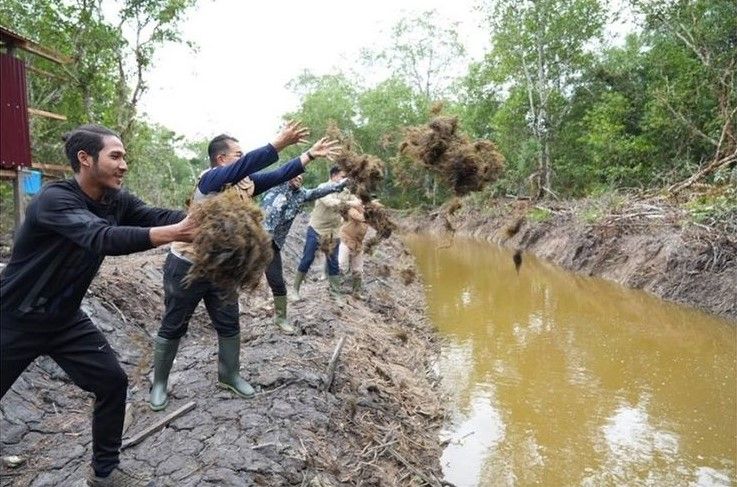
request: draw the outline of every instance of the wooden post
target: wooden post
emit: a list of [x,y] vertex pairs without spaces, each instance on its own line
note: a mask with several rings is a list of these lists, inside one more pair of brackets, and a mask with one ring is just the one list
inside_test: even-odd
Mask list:
[[24,191],[22,173],[18,170],[13,181],[14,207],[14,214],[15,228],[18,229],[23,222],[25,216],[25,212],[27,204]]

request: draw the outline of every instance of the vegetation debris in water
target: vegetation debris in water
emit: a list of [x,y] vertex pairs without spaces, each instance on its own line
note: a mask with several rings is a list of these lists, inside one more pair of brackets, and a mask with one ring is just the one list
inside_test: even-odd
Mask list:
[[239,288],[247,290],[257,287],[262,274],[272,258],[271,237],[262,227],[263,212],[251,201],[243,198],[234,190],[227,190],[217,195],[194,204],[189,214],[199,227],[192,244],[194,252],[193,264],[185,279],[185,283],[191,283],[196,279],[205,278],[227,293],[236,293]]
[[522,262],[522,258],[521,251],[520,249],[516,250],[513,256],[513,261],[517,274],[519,274],[519,270],[521,266]]

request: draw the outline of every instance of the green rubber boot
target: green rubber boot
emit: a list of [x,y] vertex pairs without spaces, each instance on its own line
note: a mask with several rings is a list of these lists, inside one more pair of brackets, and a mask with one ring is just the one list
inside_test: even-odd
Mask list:
[[352,277],[352,294],[355,298],[360,299],[364,299],[363,293],[362,276],[359,274],[354,274]]
[[240,367],[240,333],[231,337],[218,337],[219,344],[218,363],[218,385],[228,389],[240,396],[246,398],[254,397],[255,391],[248,382],[241,378],[239,373]]
[[292,295],[292,301],[296,302],[301,300],[300,288],[305,278],[306,274],[302,272],[297,271],[294,282],[294,287],[293,285],[294,292]]
[[157,411],[165,409],[168,404],[167,390],[169,374],[178,349],[180,339],[167,339],[157,336],[154,339],[154,375],[153,384],[150,393],[149,404],[152,410]]
[[287,321],[287,296],[274,296],[275,320],[275,324],[285,333],[291,335],[296,334],[296,328]]
[[341,307],[345,304],[345,301],[341,291],[341,279],[339,275],[333,276],[328,276],[329,284],[329,292],[334,301]]

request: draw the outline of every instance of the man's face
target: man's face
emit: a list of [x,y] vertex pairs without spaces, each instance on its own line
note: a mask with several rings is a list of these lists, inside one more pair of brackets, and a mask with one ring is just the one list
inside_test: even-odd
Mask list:
[[226,152],[222,153],[217,156],[217,162],[218,166],[222,166],[227,165],[237,160],[243,156],[243,153],[239,143],[231,140],[227,140],[228,148]]
[[337,182],[341,180],[345,177],[345,175],[344,171],[341,170],[331,176],[330,179],[333,182]]
[[301,175],[293,178],[289,181],[289,185],[294,189],[299,189],[302,185],[303,181],[303,177]]
[[122,142],[118,137],[112,136],[103,136],[103,142],[104,146],[99,152],[97,160],[93,160],[91,156],[82,151],[78,153],[82,166],[88,170],[91,177],[96,183],[105,188],[112,189],[121,189],[124,176],[128,169],[125,159],[126,152]]

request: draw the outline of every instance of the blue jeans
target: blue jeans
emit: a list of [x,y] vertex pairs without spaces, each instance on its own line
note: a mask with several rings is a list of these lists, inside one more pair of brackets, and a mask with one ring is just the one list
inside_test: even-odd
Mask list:
[[[308,226],[304,248],[303,255],[298,267],[298,271],[306,274],[315,259],[315,255],[320,245],[320,235],[310,226]],[[339,276],[338,254],[339,238],[334,238],[334,246],[330,253],[326,256],[327,260],[328,276]]]

